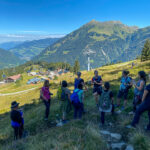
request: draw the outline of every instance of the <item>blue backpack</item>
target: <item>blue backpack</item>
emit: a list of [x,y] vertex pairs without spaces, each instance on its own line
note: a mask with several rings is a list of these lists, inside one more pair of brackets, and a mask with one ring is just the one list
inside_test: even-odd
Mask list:
[[80,100],[78,94],[80,91],[81,90],[79,90],[75,92],[75,90],[74,90],[72,95],[70,97],[72,103],[75,104],[81,103],[80,102]]

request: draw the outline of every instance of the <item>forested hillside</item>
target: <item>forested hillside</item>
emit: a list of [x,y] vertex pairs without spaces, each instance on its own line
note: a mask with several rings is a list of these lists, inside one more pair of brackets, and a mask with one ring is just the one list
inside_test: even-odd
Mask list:
[[5,68],[13,67],[22,63],[24,62],[22,61],[12,53],[0,48],[0,69]]
[[24,42],[19,45],[18,45],[15,47],[8,50],[13,53],[21,59],[27,61],[31,60],[31,59],[37,55],[43,50],[47,47],[56,42],[59,38],[46,38],[48,39],[43,39],[30,41]]

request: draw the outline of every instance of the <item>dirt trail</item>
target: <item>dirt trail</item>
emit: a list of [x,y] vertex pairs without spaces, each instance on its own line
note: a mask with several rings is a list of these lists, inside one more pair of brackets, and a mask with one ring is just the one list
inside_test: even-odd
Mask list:
[[31,91],[37,89],[39,87],[34,87],[36,88],[32,88],[30,89],[17,92],[10,93],[2,94],[0,92],[0,96],[6,96],[13,95],[17,95]]

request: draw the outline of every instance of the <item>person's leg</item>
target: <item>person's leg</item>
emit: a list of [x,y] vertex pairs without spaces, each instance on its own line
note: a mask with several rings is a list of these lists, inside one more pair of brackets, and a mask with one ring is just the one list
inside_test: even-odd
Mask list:
[[22,138],[23,134],[24,127],[23,124],[19,127],[19,138]]
[[63,121],[66,120],[66,112],[64,110],[62,119]]
[[147,126],[147,130],[150,130],[150,109],[148,112],[149,122],[149,124]]
[[104,124],[105,122],[105,112],[101,112],[101,123]]
[[120,106],[120,101],[122,97],[122,92],[119,90],[117,97],[117,106]]
[[140,117],[142,113],[146,110],[145,104],[143,102],[137,109],[135,113],[134,119],[133,120],[131,124],[131,125],[135,127],[137,123],[138,125],[140,118]]
[[81,103],[79,107],[79,119],[83,118],[82,117],[83,109],[83,103]]
[[95,99],[96,106],[98,106],[98,90],[99,89],[95,88],[93,90],[94,99]]
[[46,107],[45,114],[45,118],[48,119],[50,106],[50,102],[46,101],[44,101],[45,107]]
[[18,138],[19,132],[19,128],[17,127],[13,127],[14,129],[14,140],[17,140]]
[[136,96],[134,94],[133,105],[133,112],[136,112]]
[[128,93],[128,91],[124,91],[124,109],[127,105]]
[[77,118],[78,109],[76,105],[74,105],[74,119],[78,119]]
[[113,116],[114,114],[115,107],[113,103],[112,105],[112,109],[111,112]]

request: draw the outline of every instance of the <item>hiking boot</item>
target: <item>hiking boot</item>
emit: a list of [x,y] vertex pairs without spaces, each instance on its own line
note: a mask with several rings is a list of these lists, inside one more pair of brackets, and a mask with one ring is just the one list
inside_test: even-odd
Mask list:
[[99,126],[99,128],[104,128],[105,126],[105,124],[100,123]]
[[127,125],[126,128],[131,129],[135,129],[136,127],[131,125]]
[[48,121],[48,118],[44,118],[45,121]]
[[58,122],[56,126],[59,127],[63,126],[63,124],[64,123],[60,122],[59,123]]
[[144,129],[146,130],[144,131],[150,131],[150,127],[149,129],[146,125]]
[[123,107],[122,105],[121,110],[124,111],[125,109],[124,105]]

